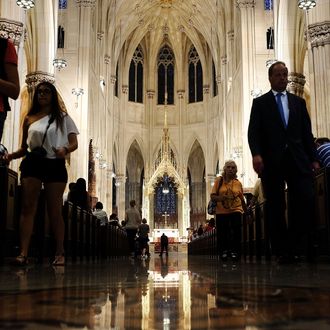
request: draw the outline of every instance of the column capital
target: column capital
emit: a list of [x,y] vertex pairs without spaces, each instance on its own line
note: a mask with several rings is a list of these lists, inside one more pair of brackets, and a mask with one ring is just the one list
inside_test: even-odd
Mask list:
[[302,96],[304,91],[304,86],[306,82],[305,77],[303,74],[294,72],[289,72],[288,77],[288,87],[287,87],[289,91],[299,96]]
[[226,65],[227,63],[227,56],[222,56],[221,59],[221,63],[222,65]]
[[110,63],[110,59],[111,59],[109,55],[106,54],[104,57],[104,62],[105,64],[109,64]]
[[4,38],[9,38],[13,42],[15,46],[18,46],[21,40],[24,31],[23,28],[23,23],[18,21],[11,20],[4,18],[0,18],[0,36]]
[[94,9],[95,8],[95,4],[96,0],[76,0],[76,5],[77,3],[78,7],[86,7]]
[[203,85],[203,93],[205,94],[209,94],[210,90],[210,86],[208,85]]
[[128,89],[129,89],[128,85],[122,85],[122,92],[123,94],[127,94],[128,93]]
[[98,31],[97,34],[97,38],[98,40],[102,40],[104,36],[104,31]]
[[117,79],[115,75],[111,75],[110,78],[110,80],[111,84],[115,84]]
[[231,30],[227,32],[228,37],[229,41],[233,41],[234,40],[234,36],[235,36],[234,30]]
[[222,78],[220,74],[216,76],[216,83],[219,84],[221,83],[221,80]]
[[238,7],[241,8],[254,8],[256,3],[255,0],[235,0],[238,2],[236,2]]
[[148,99],[153,99],[154,95],[155,95],[155,91],[153,90],[147,90],[146,94],[147,94]]
[[34,71],[36,72],[32,72],[26,75],[26,79],[25,81],[27,85],[29,93],[30,92],[34,89],[34,87],[37,85],[42,82],[48,82],[52,84],[56,83],[55,82],[55,78],[53,74],[41,71]]
[[311,44],[312,48],[327,45],[325,44],[330,44],[330,21],[324,21],[326,22],[321,22],[313,24],[308,25],[308,34]]
[[184,97],[185,91],[186,90],[177,90],[178,98],[181,99]]

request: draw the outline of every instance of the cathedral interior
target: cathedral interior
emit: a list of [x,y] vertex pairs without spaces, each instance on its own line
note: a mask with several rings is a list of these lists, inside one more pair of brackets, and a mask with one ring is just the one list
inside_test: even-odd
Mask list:
[[[215,178],[219,175],[226,160],[234,159],[238,167],[238,176],[247,194],[251,191],[257,178],[252,166],[252,159],[247,141],[247,132],[252,100],[269,90],[268,67],[277,60],[285,62],[289,70],[288,91],[305,98],[310,116],[314,137],[330,137],[330,93],[330,0],[276,0],[0,0],[0,36],[11,39],[16,47],[21,91],[17,101],[10,100],[11,110],[7,116],[2,142],[10,152],[17,149],[21,142],[20,127],[30,105],[34,87],[44,80],[55,85],[68,112],[78,127],[78,149],[66,160],[70,183],[85,177],[93,202],[101,201],[108,214],[115,213],[123,219],[130,200],[136,200],[139,210],[151,227],[150,240],[155,242],[164,230],[180,247],[170,250],[169,258],[160,258],[155,253],[150,260],[135,261],[122,258],[72,262],[59,269],[42,264],[16,270],[8,265],[0,266],[0,329],[152,329],[330,329],[329,259],[324,258],[318,263],[280,266],[264,260],[245,260],[240,263],[221,263],[216,257],[187,255],[187,250],[179,244],[187,242],[189,230],[203,224],[209,216],[206,208]],[[10,163],[10,169],[19,174],[20,159]]]

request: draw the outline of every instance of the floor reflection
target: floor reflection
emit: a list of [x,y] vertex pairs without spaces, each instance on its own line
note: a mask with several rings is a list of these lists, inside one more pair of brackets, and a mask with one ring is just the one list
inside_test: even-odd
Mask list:
[[280,266],[270,263],[252,263],[224,264],[218,260],[202,257],[193,257],[188,260],[187,256],[176,253],[167,257],[154,256],[149,260],[118,259],[105,262],[70,264],[65,267],[33,266],[23,269],[6,266],[0,267],[0,329],[169,329],[244,329],[248,330],[265,329],[330,329],[330,286],[329,282],[330,268],[329,263],[321,263],[313,265],[303,264],[292,266]]

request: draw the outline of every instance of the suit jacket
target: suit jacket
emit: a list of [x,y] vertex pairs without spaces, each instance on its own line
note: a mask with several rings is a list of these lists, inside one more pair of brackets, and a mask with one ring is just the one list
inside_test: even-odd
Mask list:
[[294,160],[298,172],[307,174],[311,172],[311,163],[317,160],[317,155],[312,132],[310,118],[306,106],[305,100],[293,94],[287,92],[289,111],[288,125],[285,127],[282,121],[273,92],[271,91],[253,100],[248,131],[248,140],[252,156],[259,155],[263,158],[264,164],[264,172],[267,173],[274,171],[281,171],[282,159],[287,148]]

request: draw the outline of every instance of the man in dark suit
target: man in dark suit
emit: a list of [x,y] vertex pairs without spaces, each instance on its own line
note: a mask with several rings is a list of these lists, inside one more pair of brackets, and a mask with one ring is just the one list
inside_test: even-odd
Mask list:
[[[307,255],[311,253],[311,236],[313,221],[314,194],[313,189],[313,170],[318,169],[317,155],[312,132],[310,118],[306,108],[305,100],[285,90],[288,83],[288,70],[284,62],[276,62],[269,67],[268,76],[271,87],[269,92],[255,99],[252,106],[248,131],[248,140],[253,159],[253,167],[261,179],[266,200],[266,216],[271,245],[272,253],[278,256],[280,261],[293,261],[293,256],[301,252]],[[285,214],[286,207],[285,192],[286,184],[288,189],[288,224],[286,223]],[[305,249],[299,252],[299,247]],[[303,241],[306,245],[302,246]]]

